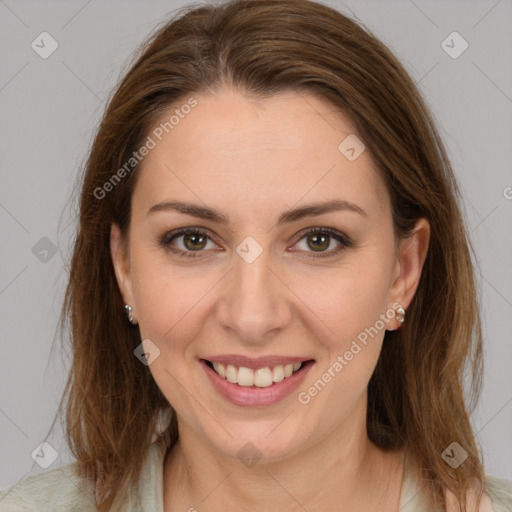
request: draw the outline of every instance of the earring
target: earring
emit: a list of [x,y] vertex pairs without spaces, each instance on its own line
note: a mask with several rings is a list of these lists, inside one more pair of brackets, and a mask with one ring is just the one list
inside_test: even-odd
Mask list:
[[401,305],[399,305],[396,311],[396,317],[397,321],[401,324],[403,324],[405,319],[405,311]]
[[126,304],[125,303],[124,308],[125,312],[129,322],[134,325],[135,325],[135,323],[132,314],[132,308],[130,305]]

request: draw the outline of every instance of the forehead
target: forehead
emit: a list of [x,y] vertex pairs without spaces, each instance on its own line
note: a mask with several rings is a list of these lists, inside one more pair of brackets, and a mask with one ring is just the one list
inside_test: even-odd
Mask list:
[[[236,206],[241,215],[245,208],[250,210],[257,206],[272,208],[276,205],[292,206],[303,198],[310,200],[338,198],[362,202],[368,211],[373,209],[377,213],[388,206],[388,199],[383,180],[375,170],[369,152],[364,149],[349,117],[327,101],[314,95],[295,92],[280,93],[264,99],[256,100],[230,89],[222,89],[213,94],[193,94],[196,104],[192,109],[181,109],[180,105],[188,104],[186,98],[169,109],[154,126],[149,135],[156,145],[143,160],[135,193],[134,201],[146,208],[159,201],[184,196],[226,209],[231,205]],[[168,123],[172,115],[174,123]]]

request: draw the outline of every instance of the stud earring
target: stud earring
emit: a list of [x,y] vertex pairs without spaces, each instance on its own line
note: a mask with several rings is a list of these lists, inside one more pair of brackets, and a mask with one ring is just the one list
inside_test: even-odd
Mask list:
[[396,317],[397,321],[401,324],[403,324],[405,319],[405,311],[401,305],[399,305],[396,310]]
[[124,308],[125,312],[129,322],[134,325],[135,325],[135,323],[132,314],[132,308],[130,305],[126,304],[125,303]]

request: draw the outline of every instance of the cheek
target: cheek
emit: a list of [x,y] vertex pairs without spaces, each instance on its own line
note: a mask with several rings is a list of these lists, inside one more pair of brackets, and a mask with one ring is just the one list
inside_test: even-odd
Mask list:
[[357,254],[329,276],[328,284],[319,285],[322,279],[303,278],[302,290],[307,298],[306,303],[314,310],[318,329],[317,340],[324,346],[325,356],[318,362],[315,374],[302,389],[305,394],[301,403],[313,401],[321,408],[337,403],[335,417],[341,417],[353,408],[365,390],[379,358],[386,326],[386,313],[390,319],[392,313],[389,309],[389,294],[391,283],[391,252],[388,261],[383,255],[385,251],[368,251]]
[[[287,301],[307,327],[311,329],[317,339],[338,350],[343,349],[347,341],[357,336],[367,328],[371,328],[386,309],[391,276],[387,270],[391,265],[383,256],[382,246],[380,251],[375,249],[355,252],[350,255],[339,265],[328,268],[313,265],[295,264],[280,270],[280,277],[294,293],[283,288],[282,300]],[[191,342],[204,326],[210,313],[214,308],[215,297],[222,293],[222,280],[226,269],[212,266],[201,267],[173,265],[168,257],[159,252],[141,250],[132,255],[133,286],[136,299],[136,309],[143,338],[155,339],[165,344],[174,339],[174,344],[182,345]]]
[[159,355],[149,368],[156,383],[168,401],[184,417],[191,423],[195,422],[195,415],[200,416],[200,411],[194,411],[195,403],[184,389],[190,389],[197,376],[194,372],[198,372],[200,368],[195,359],[198,353],[197,340],[201,339],[201,332],[204,328],[208,295],[208,290],[212,289],[218,279],[210,275],[201,275],[200,273],[166,264],[154,264],[159,258],[147,255],[134,259],[132,267],[135,276],[134,285],[141,339],[149,339],[158,347]]
[[300,299],[314,312],[318,330],[319,337],[329,341],[329,345],[339,350],[343,349],[347,342],[377,323],[377,329],[382,330],[380,316],[387,311],[391,284],[391,261],[386,261],[369,250],[366,254],[359,253],[349,257],[340,267],[328,271],[315,269],[315,272],[304,272],[295,277],[294,289],[299,290]]
[[181,264],[171,261],[171,257],[160,249],[155,250],[143,248],[132,255],[133,288],[136,301],[137,316],[142,339],[150,339],[160,350],[162,357],[151,366],[152,371],[163,365],[174,375],[183,377],[190,368],[195,368],[197,355],[205,350],[201,343],[208,339],[206,333],[210,332],[207,323],[213,321],[212,313],[216,294],[222,283],[222,277],[226,272],[226,268]]
[[[324,416],[328,410],[329,418],[321,428],[328,429],[350,415],[360,404],[378,360],[382,346],[386,325],[384,318],[387,311],[387,283],[385,279],[369,279],[369,273],[354,273],[331,285],[329,293],[309,294],[309,302],[319,309],[319,319],[318,324],[324,334],[320,335],[317,339],[323,346],[325,352],[316,365],[315,371],[298,391],[297,400],[313,416]],[[326,324],[327,329],[319,324]]]
[[213,287],[215,281],[212,277],[202,276],[177,268],[173,268],[169,265],[162,267],[146,265],[142,262],[136,274],[135,291],[141,336],[156,340],[166,346],[170,340],[177,342],[182,338],[192,339],[195,331],[200,329],[201,323],[198,319],[202,309],[201,300],[207,291]]

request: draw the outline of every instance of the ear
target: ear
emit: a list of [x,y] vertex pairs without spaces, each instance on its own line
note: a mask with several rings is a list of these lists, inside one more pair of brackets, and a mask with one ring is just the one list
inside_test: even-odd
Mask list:
[[[413,298],[419,284],[424,263],[427,255],[430,238],[430,224],[425,218],[421,218],[417,222],[410,236],[401,240],[400,243],[399,253],[397,256],[397,275],[391,289],[391,296],[394,302],[399,303],[406,311]],[[395,320],[397,328],[401,325]]]
[[110,249],[117,282],[123,299],[124,303],[131,305],[135,311],[135,307],[132,289],[129,255],[127,245],[121,234],[120,227],[114,223],[111,225],[110,238]]

